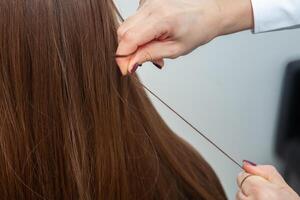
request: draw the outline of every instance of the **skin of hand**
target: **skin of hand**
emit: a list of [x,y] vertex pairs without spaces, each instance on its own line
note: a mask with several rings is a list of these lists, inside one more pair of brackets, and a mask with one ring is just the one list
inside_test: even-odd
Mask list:
[[[243,167],[245,171],[240,173],[237,179],[237,183],[239,187],[239,190],[236,195],[236,200],[300,200],[300,198],[296,192],[286,183],[282,177],[274,167],[270,165],[262,165],[254,166],[244,161],[244,165]],[[242,182],[250,173],[251,175],[242,183],[242,188],[240,187]]]
[[[253,18],[251,2],[250,0],[154,0],[143,0],[140,4],[135,14],[127,18],[119,27],[117,32],[119,44],[116,52],[116,61],[123,75],[135,71],[138,66],[147,61],[151,61],[162,68],[164,64],[163,58],[168,58],[173,59],[187,54],[196,48],[207,43],[218,36],[252,28],[253,26]],[[117,55],[129,55],[119,57]]]

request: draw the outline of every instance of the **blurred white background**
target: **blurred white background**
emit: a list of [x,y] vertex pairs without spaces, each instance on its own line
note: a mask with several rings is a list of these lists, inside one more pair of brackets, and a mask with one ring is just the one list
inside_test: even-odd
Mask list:
[[[189,55],[172,60],[166,60],[165,67],[162,71],[149,64],[144,64],[137,72],[144,83],[146,85],[208,136],[238,161],[245,159],[261,164],[271,164],[280,167],[273,152],[278,106],[280,98],[282,79],[287,62],[300,57],[300,29],[260,34],[253,34],[249,31],[227,36],[223,36],[214,40],[210,43],[195,50]],[[179,135],[188,141],[202,154],[215,170],[223,184],[229,199],[234,199],[237,188],[235,178],[241,170],[208,143],[182,121],[152,97],[155,106],[172,129]],[[138,1],[115,0],[124,18],[132,15],[138,6]]]

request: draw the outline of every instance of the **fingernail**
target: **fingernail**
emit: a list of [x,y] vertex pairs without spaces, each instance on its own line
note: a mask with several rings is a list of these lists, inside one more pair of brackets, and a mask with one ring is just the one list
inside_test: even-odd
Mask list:
[[137,63],[135,64],[134,65],[132,69],[131,69],[130,73],[134,73],[140,65]]
[[157,68],[162,69],[162,66],[157,64],[153,62],[152,61],[153,65],[155,65]]
[[243,162],[249,164],[253,166],[257,166],[257,164],[253,162],[247,160],[243,160]]

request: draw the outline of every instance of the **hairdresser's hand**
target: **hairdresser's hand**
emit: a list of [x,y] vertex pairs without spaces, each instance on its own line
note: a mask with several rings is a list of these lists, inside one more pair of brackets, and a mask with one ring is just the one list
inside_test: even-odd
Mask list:
[[244,162],[244,168],[246,172],[243,172],[238,176],[237,181],[239,188],[239,190],[236,196],[236,200],[298,200],[300,199],[296,192],[288,185],[274,167],[269,165],[264,165],[256,166],[250,163]]
[[188,53],[199,46],[208,42],[217,36],[230,33],[252,28],[253,24],[252,8],[250,0],[143,0],[140,5],[136,13],[130,17],[119,27],[118,32],[119,45],[116,54],[119,55],[131,55],[127,57],[120,57],[116,59],[123,75],[135,71],[138,65],[147,61],[151,61],[163,67],[163,58],[175,58]]

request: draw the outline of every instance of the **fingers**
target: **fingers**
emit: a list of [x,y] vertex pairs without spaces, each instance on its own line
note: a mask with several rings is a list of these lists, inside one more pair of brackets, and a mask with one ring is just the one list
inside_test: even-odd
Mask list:
[[274,166],[268,165],[262,165],[254,166],[250,164],[244,163],[243,169],[244,168],[246,172],[259,176],[260,176],[275,184],[280,185],[286,185],[286,183],[282,177],[279,173]]
[[117,58],[116,60],[120,68],[123,75],[125,75],[132,72],[136,65],[139,65],[145,62],[150,61],[155,63],[156,64],[161,65],[156,67],[160,68],[164,66],[163,58],[175,58],[180,55],[180,49],[179,45],[172,41],[153,41],[141,47],[132,55],[127,57],[121,58]]
[[[140,22],[136,24],[132,27],[128,29],[126,28],[121,29],[120,34],[120,38],[119,45],[116,52],[117,55],[127,55],[131,54],[137,50],[140,46],[144,45],[149,42],[158,38],[162,35],[163,35],[167,32],[168,26],[166,23],[162,23],[161,21],[150,16],[147,19]],[[126,30],[125,34],[121,31]]]
[[[180,52],[179,46],[175,43],[171,41],[154,41],[149,43],[138,49],[138,50],[132,57],[129,63],[129,71],[131,70],[135,63],[143,63],[149,61],[161,60],[164,58],[175,58],[179,56],[179,52]],[[161,62],[161,66],[163,66],[163,62]]]
[[242,199],[246,197],[247,200],[253,199],[257,200],[274,199],[298,199],[298,195],[287,185],[281,176],[274,167],[269,165],[265,165],[255,166],[255,164],[247,161],[248,162],[244,162],[243,168],[247,171],[245,172],[241,172],[237,178],[237,183],[240,189],[236,196],[237,199]]
[[[157,67],[161,68],[163,65],[163,58],[169,56],[169,57],[176,56],[172,52],[176,51],[177,48],[173,45],[171,41],[167,41],[168,35],[170,32],[170,26],[168,23],[158,19],[157,17],[149,15],[145,17],[148,14],[142,14],[139,11],[136,16],[130,18],[128,22],[124,22],[124,25],[121,25],[118,31],[119,44],[115,55],[130,55],[126,57],[117,57],[116,61],[123,75],[135,70],[137,66],[147,61],[154,61]],[[143,13],[147,13],[144,9]],[[159,45],[158,42],[162,42]]]
[[128,68],[131,56],[127,56],[129,57],[116,57],[116,61],[122,74],[122,75],[126,75],[128,72]]
[[251,175],[251,174],[244,172],[240,172],[237,178],[237,183],[238,187],[241,187],[241,185],[243,181],[247,176]]
[[237,180],[238,187],[239,187],[242,192],[245,196],[249,196],[251,194],[256,193],[257,189],[260,188],[264,187],[266,185],[270,184],[267,180],[259,176],[250,174],[246,172],[241,172],[238,177]]
[[144,20],[148,16],[149,10],[145,4],[146,0],[140,0],[138,9],[137,10],[135,14],[128,17],[120,26],[117,31],[118,41],[122,40],[121,39],[128,30],[136,25],[140,22]]
[[138,10],[135,14],[127,18],[120,26],[117,31],[118,41],[122,40],[121,39],[128,30],[133,27],[141,21],[143,21],[144,20],[146,16],[144,12],[141,12],[141,10]]
[[[158,29],[155,28],[155,22],[145,22],[149,24],[146,27],[141,24],[132,28],[130,28],[127,32],[122,35],[119,44],[116,54],[117,55],[129,55],[131,56],[121,58],[117,58],[116,61],[118,64],[123,75],[125,75],[133,69],[135,63],[138,63],[136,59],[134,61],[130,62],[130,61],[132,57],[132,53],[137,51],[140,46],[142,46],[150,41],[155,39],[155,37],[161,36],[161,34]],[[146,59],[140,59],[139,65],[140,64],[144,63],[140,61],[145,60]],[[146,60],[150,60],[150,58],[148,54]],[[159,58],[154,58],[151,60],[160,59],[161,59],[161,57]],[[146,58],[145,54],[144,56],[143,54],[144,58]],[[120,34],[122,34],[121,32],[122,30],[121,29]],[[141,28],[140,30],[138,29]]]
[[[122,74],[125,75],[129,73],[134,73],[138,67],[139,66],[141,66],[141,64],[139,64],[144,62],[137,62],[137,65],[132,65],[129,69],[129,63],[132,56],[127,56],[129,57],[124,57],[116,58],[118,65]],[[162,68],[164,65],[164,60],[162,59],[149,59],[158,69],[162,69]]]
[[236,200],[250,200],[250,198],[245,195],[241,190],[239,190],[236,195]]

